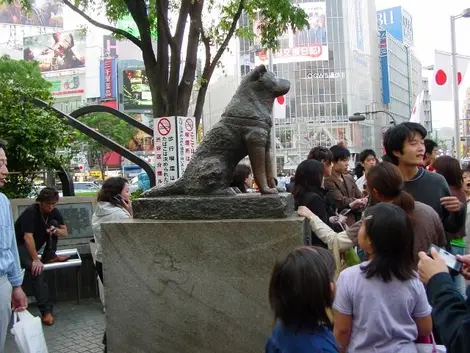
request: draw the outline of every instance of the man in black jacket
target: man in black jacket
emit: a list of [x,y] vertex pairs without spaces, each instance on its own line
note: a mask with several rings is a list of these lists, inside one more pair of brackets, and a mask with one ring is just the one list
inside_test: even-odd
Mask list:
[[[467,287],[467,301],[463,298],[456,287],[447,267],[446,263],[442,256],[434,249],[431,249],[431,258],[423,252],[418,253],[420,260],[418,266],[420,279],[426,286],[427,295],[433,310],[432,314],[434,327],[438,335],[437,339],[445,345],[449,353],[457,353],[470,352],[470,287]],[[468,280],[470,280],[470,255],[458,256],[458,260],[462,263],[462,267],[461,274]]]

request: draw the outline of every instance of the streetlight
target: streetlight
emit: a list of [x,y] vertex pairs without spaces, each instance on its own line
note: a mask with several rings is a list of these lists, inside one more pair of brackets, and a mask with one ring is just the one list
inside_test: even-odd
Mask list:
[[392,120],[394,125],[396,125],[396,121],[394,117],[390,112],[383,110],[377,110],[379,111],[361,112],[357,112],[353,114],[353,115],[349,117],[349,121],[354,122],[362,121],[366,120],[366,115],[378,113],[383,113],[389,116]]
[[455,132],[454,136],[456,149],[456,157],[459,161],[461,156],[460,145],[460,117],[459,108],[458,85],[458,81],[457,74],[458,76],[457,59],[455,21],[460,18],[470,18],[470,8],[468,8],[464,10],[463,9],[462,13],[456,16],[450,16],[451,26],[451,44],[452,66],[452,89],[454,105],[454,115]]

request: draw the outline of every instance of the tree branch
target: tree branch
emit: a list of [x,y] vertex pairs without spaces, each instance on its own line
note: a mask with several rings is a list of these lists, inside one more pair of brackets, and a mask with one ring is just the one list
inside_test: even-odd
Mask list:
[[161,35],[166,38],[167,43],[172,47],[173,45],[173,39],[171,35],[171,32],[168,20],[168,11],[169,5],[168,0],[157,0],[156,2],[157,14],[158,18],[157,23],[160,27],[162,30],[162,32],[158,34]]
[[104,29],[116,34],[121,35],[129,40],[142,50],[142,41],[137,38],[129,33],[125,31],[112,26],[106,25],[99,22],[95,20],[69,1],[67,0],[62,0],[63,3],[75,12],[81,16],[93,25],[99,28]]
[[[229,43],[234,34],[238,24],[238,22],[240,18],[243,11],[244,7],[245,0],[241,0],[233,19],[232,23],[226,37],[218,50],[215,55],[210,67],[212,71],[210,74],[211,75],[221,57],[228,46]],[[207,77],[208,81],[211,77]]]

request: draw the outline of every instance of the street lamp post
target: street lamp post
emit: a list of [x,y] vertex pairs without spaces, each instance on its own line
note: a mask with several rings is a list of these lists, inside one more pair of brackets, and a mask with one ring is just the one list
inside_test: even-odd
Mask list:
[[452,67],[452,88],[454,108],[454,116],[455,134],[454,134],[456,153],[456,157],[459,161],[461,157],[460,144],[460,115],[459,108],[458,85],[458,78],[457,55],[456,40],[455,21],[460,18],[470,18],[470,8],[466,8],[460,15],[450,17],[451,27],[451,45]]
[[389,112],[384,110],[377,110],[379,111],[361,112],[357,112],[353,114],[353,115],[349,117],[349,121],[354,122],[362,121],[366,120],[366,115],[379,113],[383,113],[389,116],[392,120],[394,125],[396,125],[396,120],[394,116]]

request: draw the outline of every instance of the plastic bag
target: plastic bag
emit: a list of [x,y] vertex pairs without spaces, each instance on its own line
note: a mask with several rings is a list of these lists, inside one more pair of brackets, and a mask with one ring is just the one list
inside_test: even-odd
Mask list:
[[418,353],[446,353],[447,351],[445,347],[445,346],[440,345],[436,345],[435,340],[433,334],[431,334],[431,339],[432,343],[416,343],[415,345]]
[[39,317],[35,317],[27,311],[14,313],[14,322],[11,331],[13,335],[17,346],[20,353],[48,353],[48,351],[44,335],[41,320]]

